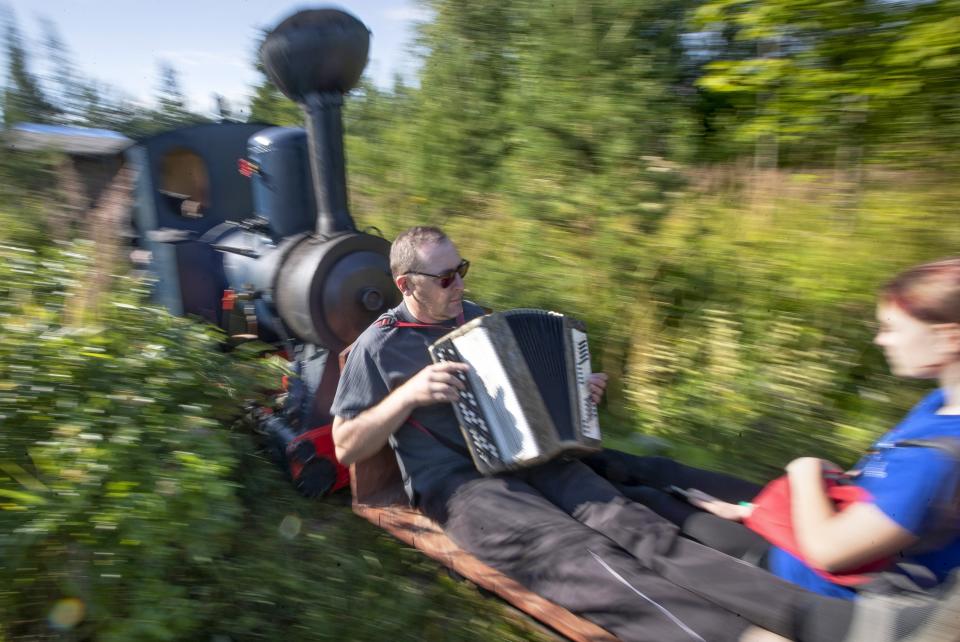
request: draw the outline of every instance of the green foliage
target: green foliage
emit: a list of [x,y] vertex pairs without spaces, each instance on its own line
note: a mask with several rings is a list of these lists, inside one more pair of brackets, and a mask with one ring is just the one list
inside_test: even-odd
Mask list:
[[794,457],[810,452],[851,464],[860,449],[893,424],[906,407],[915,402],[922,387],[888,377],[881,355],[872,345],[873,294],[883,281],[908,265],[953,253],[958,239],[945,209],[952,187],[881,174],[869,181],[862,207],[843,216],[836,213],[829,175],[777,175],[769,193],[754,194],[753,208],[744,190],[707,183],[677,206],[649,247],[657,249],[645,295],[649,301],[637,320],[626,377],[627,405],[633,409],[638,428],[696,448],[714,465],[763,479]]
[[[37,250],[48,242],[45,224],[51,202],[55,202],[59,196],[55,174],[61,160],[57,153],[22,153],[14,151],[0,152],[0,218],[4,223],[3,238],[8,242]],[[0,147],[6,144],[5,135],[0,131]]]
[[[687,184],[653,232],[638,230],[631,215],[578,217],[571,213],[564,223],[518,216],[493,196],[483,210],[442,221],[474,268],[467,280],[468,297],[496,309],[531,306],[558,310],[583,319],[588,325],[595,366],[612,376],[602,424],[609,441],[630,449],[633,437],[652,434],[667,438],[685,460],[761,479],[771,476],[793,457],[811,453],[848,463],[919,398],[924,386],[889,377],[880,352],[872,344],[873,295],[880,283],[908,265],[954,253],[960,239],[951,205],[959,194],[948,177],[877,172],[868,177],[858,206],[838,209],[839,194],[832,173],[752,173],[729,167],[685,171]],[[389,237],[417,219],[413,215],[398,217],[377,207],[358,213],[359,222],[377,225]]]
[[0,639],[138,640],[261,639],[533,640],[541,637],[493,603],[439,575],[439,568],[351,514],[343,503],[300,499],[274,465],[255,453],[252,437],[236,420],[245,405],[275,383],[279,373],[270,364],[241,349],[225,355],[219,348],[222,336],[205,326],[143,304],[144,284],[123,277],[105,298],[96,326],[68,326],[74,293],[82,290],[95,250],[88,242],[35,249],[16,246],[0,243],[0,482]]
[[256,89],[250,104],[250,121],[255,122],[271,123],[280,126],[303,126],[304,116],[302,109],[292,101],[288,99],[269,81],[265,79]]
[[276,472],[254,457],[246,457],[241,469],[242,498],[245,508],[236,554],[216,564],[217,583],[210,597],[213,625],[206,628],[235,640],[257,639],[430,640],[438,642],[484,640],[545,640],[495,601],[480,599],[468,585],[451,581],[444,571],[417,551],[401,545],[389,535],[354,516],[335,498],[322,502],[298,498]]
[[674,186],[666,158],[674,158],[682,152],[685,124],[677,104],[683,100],[673,92],[680,55],[677,34],[683,15],[681,3],[592,2],[559,2],[550,5],[535,2],[526,7],[517,57],[516,90],[510,94],[514,146],[505,162],[509,170],[505,188],[512,197],[511,205],[518,214],[563,224],[572,219],[603,219],[609,216],[633,218],[637,229],[652,230],[667,209],[661,192]]
[[882,418],[855,413],[855,423],[841,405],[844,399],[839,393],[859,354],[788,314],[747,319],[719,309],[703,309],[678,332],[665,331],[655,341],[636,345],[628,377],[628,397],[637,412],[637,420],[646,432],[677,439],[711,465],[721,462],[723,467],[760,480],[777,476],[777,470],[801,453],[814,453],[828,459],[848,461],[851,447],[864,444],[889,425]]
[[418,165],[414,176],[420,193],[437,209],[457,207],[473,194],[486,191],[497,185],[499,170],[509,146],[510,133],[514,124],[505,112],[505,100],[514,89],[515,59],[515,22],[527,3],[504,3],[492,0],[467,3],[436,1],[429,4],[436,18],[421,27],[419,44],[427,53],[421,75],[421,89],[415,137],[417,144],[413,160]]
[[232,478],[236,464],[232,436],[214,421],[237,415],[237,399],[252,392],[260,365],[235,361],[216,351],[216,340],[207,329],[139,305],[141,289],[129,283],[109,303],[97,327],[68,327],[64,323],[90,253],[90,247],[40,254],[6,245],[2,251],[2,352],[0,408],[4,424],[0,452],[4,473],[0,519],[4,520],[3,621],[29,622],[22,634],[34,629],[58,597],[79,597],[88,613],[85,631],[101,639],[166,639],[180,637],[198,625],[189,587],[203,577],[212,560],[229,550],[239,507]]
[[[780,146],[778,163],[823,163],[824,154],[845,165],[873,157],[903,165],[956,163],[956,155],[945,150],[959,134],[960,111],[947,96],[958,80],[956,60],[960,45],[956,27],[957,2],[873,3],[848,0],[828,3],[788,0],[710,0],[695,10],[693,23],[722,44],[704,52],[710,58],[697,82],[706,92],[725,96],[729,102],[720,109],[737,118],[726,120],[729,134],[741,143]],[[720,114],[713,114],[718,125],[726,119]],[[922,157],[914,155],[918,147],[924,150]]]

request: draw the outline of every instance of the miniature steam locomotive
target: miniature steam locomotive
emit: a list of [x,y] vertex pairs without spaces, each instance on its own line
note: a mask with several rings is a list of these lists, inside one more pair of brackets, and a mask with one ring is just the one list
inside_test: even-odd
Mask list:
[[320,9],[296,12],[268,34],[260,50],[267,74],[277,87],[304,108],[305,129],[234,123],[202,125],[167,132],[144,141],[127,154],[138,171],[133,220],[156,280],[155,298],[173,313],[197,315],[222,328],[233,342],[255,338],[273,345],[290,359],[293,373],[282,410],[256,413],[273,455],[286,466],[302,492],[316,496],[346,484],[345,471],[336,464],[329,436],[329,410],[339,375],[337,354],[381,313],[398,302],[399,294],[392,283],[388,261],[389,243],[381,237],[357,230],[348,208],[341,114],[343,95],[356,84],[366,64],[370,33],[359,20],[339,10]]

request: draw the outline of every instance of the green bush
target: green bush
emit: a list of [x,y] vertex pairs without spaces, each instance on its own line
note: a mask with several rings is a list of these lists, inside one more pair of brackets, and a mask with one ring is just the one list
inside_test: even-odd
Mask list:
[[11,247],[0,249],[0,322],[0,411],[5,426],[0,441],[0,461],[6,474],[0,489],[4,520],[2,602],[7,622],[21,622],[10,633],[29,631],[43,622],[54,596],[79,598],[87,615],[83,630],[101,639],[176,639],[194,628],[202,613],[193,603],[193,592],[215,559],[225,554],[232,544],[241,508],[236,496],[237,448],[232,434],[218,425],[238,416],[238,399],[255,394],[264,364],[230,357],[217,350],[219,338],[204,326],[140,305],[143,289],[133,280],[123,279],[101,313],[97,327],[71,327],[65,324],[74,294],[80,289],[92,247],[80,244],[66,251],[39,253]]
[[57,168],[63,158],[52,152],[18,152],[8,147],[9,143],[4,132],[0,131],[0,147],[4,148],[0,156],[0,212],[4,228],[0,234],[0,239],[13,244],[38,250],[49,243],[47,218],[51,211],[51,204],[62,200],[56,177]]
[[343,495],[325,503],[299,498],[277,467],[256,452],[253,436],[236,421],[244,406],[277,378],[275,366],[240,349],[228,355],[219,349],[222,336],[208,327],[143,304],[144,284],[123,276],[100,304],[95,326],[71,327],[66,322],[87,278],[95,247],[81,242],[62,248],[31,249],[0,244],[0,537],[0,640],[276,640],[281,639],[516,640],[542,637],[495,602],[485,601],[466,585],[454,585],[437,566],[351,514]]

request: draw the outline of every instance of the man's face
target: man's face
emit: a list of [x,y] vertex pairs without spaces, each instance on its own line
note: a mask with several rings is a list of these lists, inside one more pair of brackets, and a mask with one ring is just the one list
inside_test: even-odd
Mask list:
[[[456,317],[462,313],[462,306],[464,286],[463,279],[457,274],[447,288],[441,287],[439,279],[428,276],[411,274],[407,276],[406,284],[409,294],[405,290],[404,294],[411,312],[422,322],[430,323],[448,320]],[[416,271],[432,274],[444,274],[458,267],[462,259],[452,242],[446,241],[439,243],[426,243],[419,248],[420,264]]]

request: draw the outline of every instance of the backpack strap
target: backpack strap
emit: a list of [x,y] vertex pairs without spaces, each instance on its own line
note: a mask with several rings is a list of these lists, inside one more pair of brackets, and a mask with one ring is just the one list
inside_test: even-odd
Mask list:
[[902,440],[894,443],[894,447],[924,447],[937,449],[949,455],[958,464],[960,464],[960,437],[941,436],[924,439],[912,439]]
[[954,437],[942,436],[923,439],[911,439],[895,442],[894,447],[912,447],[931,448],[941,451],[949,456],[953,464],[952,474],[944,487],[931,506],[933,517],[930,527],[924,531],[918,543],[907,551],[910,555],[939,549],[960,536],[960,438]]

